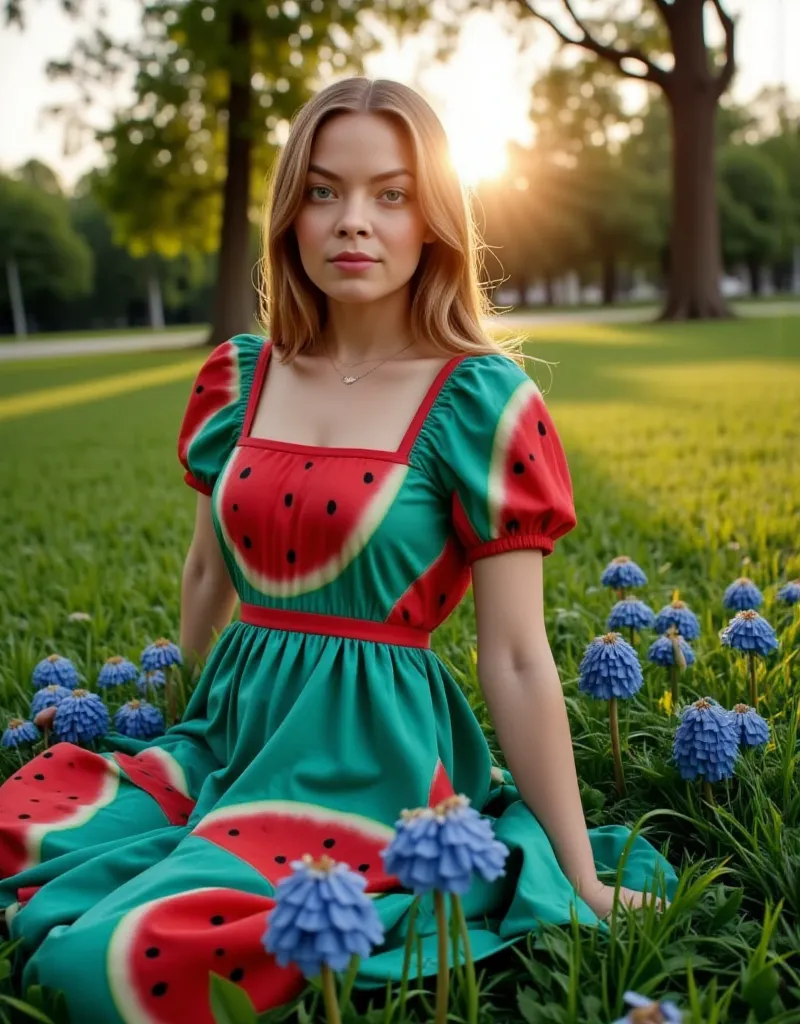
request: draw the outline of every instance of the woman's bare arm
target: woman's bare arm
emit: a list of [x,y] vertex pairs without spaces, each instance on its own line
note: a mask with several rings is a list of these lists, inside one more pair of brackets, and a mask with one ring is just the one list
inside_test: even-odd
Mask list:
[[473,562],[473,584],[478,633],[478,676],[499,742],[522,798],[540,822],[550,840],[562,870],[576,889],[583,893],[599,884],[581,802],[569,724],[562,688],[546,634],[543,612],[543,555],[539,550],[518,550]]
[[237,599],[236,591],[230,579],[212,523],[210,497],[198,492],[194,533],[186,558],[182,576],[180,642],[187,664],[191,666],[205,658],[212,643],[214,630],[220,632],[230,622]]

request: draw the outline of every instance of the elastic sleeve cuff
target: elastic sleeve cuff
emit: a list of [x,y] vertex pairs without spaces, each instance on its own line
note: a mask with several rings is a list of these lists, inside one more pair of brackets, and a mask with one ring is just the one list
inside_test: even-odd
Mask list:
[[184,480],[186,484],[198,491],[208,496],[211,496],[214,488],[201,481],[190,472],[187,470],[184,475]]
[[514,550],[531,549],[541,549],[545,557],[554,551],[554,541],[545,534],[516,534],[483,543],[467,549],[466,554],[467,563],[470,565],[478,559]]

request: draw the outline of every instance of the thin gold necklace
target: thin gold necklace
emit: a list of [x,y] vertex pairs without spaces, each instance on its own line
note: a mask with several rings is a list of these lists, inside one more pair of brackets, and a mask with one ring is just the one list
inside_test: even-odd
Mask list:
[[[362,374],[356,376],[350,375],[342,375],[341,370],[336,364],[330,354],[326,353],[331,363],[336,371],[340,376],[341,382],[346,385],[351,385],[376,370],[387,361],[395,357],[405,351],[413,345],[413,341],[400,350],[380,361],[376,366]],[[364,360],[357,363],[349,364],[351,366],[356,366],[371,360]],[[347,364],[342,365],[347,366]]]

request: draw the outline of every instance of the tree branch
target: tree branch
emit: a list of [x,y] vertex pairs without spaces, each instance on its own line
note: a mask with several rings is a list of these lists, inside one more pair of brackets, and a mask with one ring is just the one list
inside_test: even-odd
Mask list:
[[[562,0],[563,4],[582,34],[582,38],[575,39],[565,33],[553,20],[536,9],[531,0],[518,0],[518,2],[530,15],[548,25],[564,43],[579,46],[590,51],[614,64],[625,76],[644,81],[651,81],[666,90],[669,84],[670,73],[652,62],[641,50],[635,47],[627,50],[619,50],[615,47],[604,44],[591,35],[585,24],[575,13],[571,0]],[[639,74],[622,69],[622,62],[627,59],[636,60],[645,66],[645,73]]]
[[725,92],[731,81],[736,70],[735,49],[735,20],[723,9],[721,0],[711,0],[725,32],[725,64],[716,79],[718,96]]

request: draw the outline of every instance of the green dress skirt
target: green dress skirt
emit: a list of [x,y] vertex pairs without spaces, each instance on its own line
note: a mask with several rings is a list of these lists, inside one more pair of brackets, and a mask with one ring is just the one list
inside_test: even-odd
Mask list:
[[[504,948],[544,922],[568,923],[572,904],[580,920],[605,928],[563,875],[543,828],[521,800],[510,774],[493,772],[486,739],[462,691],[430,645],[430,635],[465,597],[474,560],[514,549],[537,548],[546,553],[576,523],[569,472],[559,438],[537,388],[521,368],[505,355],[456,356],[439,372],[397,451],[306,446],[249,436],[255,408],[269,369],[271,344],[246,334],[215,348],[192,385],[177,450],[188,484],[211,497],[215,530],[241,602],[240,618],[222,631],[180,721],[149,742],[108,733],[98,752],[61,742],[35,757],[0,787],[0,903],[18,948],[21,987],[39,983],[65,992],[72,1020],[103,1023],[212,1022],[207,988],[211,970],[242,986],[259,1012],[290,1000],[305,984],[295,968],[278,968],[262,942],[276,884],[302,854],[331,855],[364,875],[386,930],[386,942],[360,965],[357,984],[366,989],[400,977],[411,895],[385,872],[381,857],[400,812],[461,792],[487,816],[510,851],[506,876],[490,884],[476,880],[465,900],[473,954],[478,960]],[[669,863],[643,837],[636,837],[626,861],[622,884],[641,890],[663,871],[670,898],[678,881]],[[622,826],[605,826],[588,831],[598,870],[616,870],[630,832]],[[423,937],[420,970],[426,976],[437,971],[434,916],[426,898],[415,925]]]

